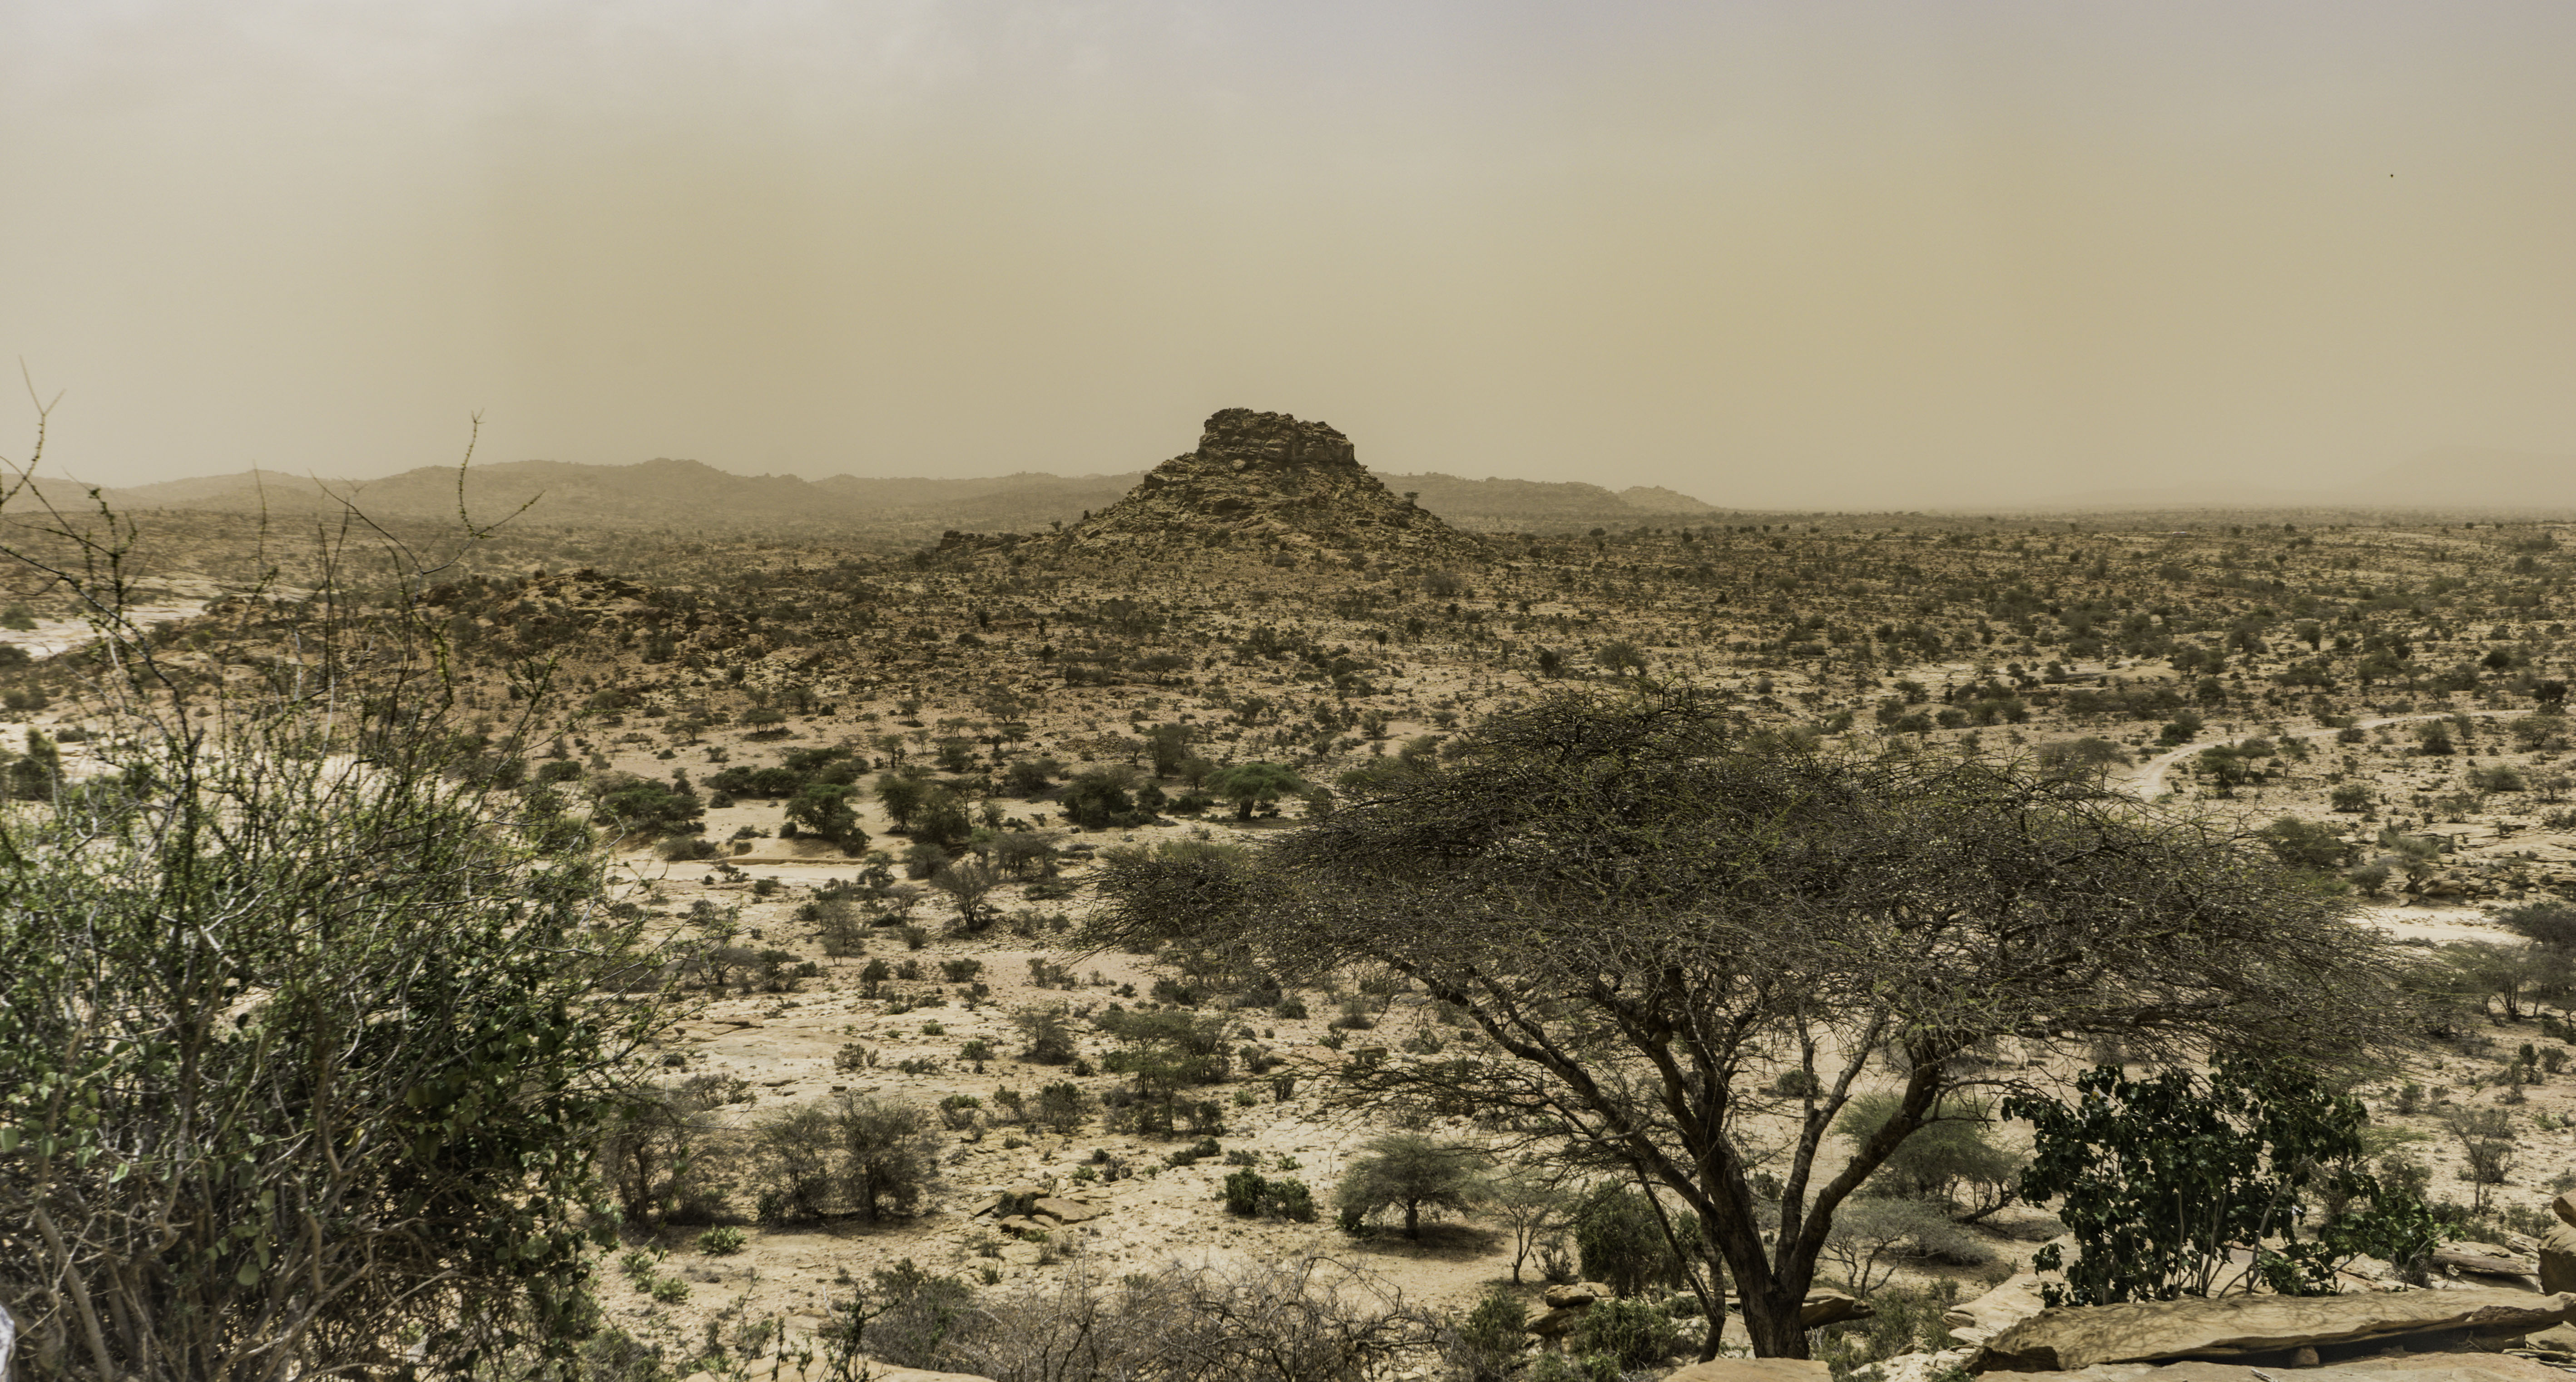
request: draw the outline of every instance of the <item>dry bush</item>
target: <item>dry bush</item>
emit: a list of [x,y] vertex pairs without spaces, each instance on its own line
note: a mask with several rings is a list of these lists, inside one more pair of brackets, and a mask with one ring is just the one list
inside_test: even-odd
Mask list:
[[1041,1287],[985,1297],[947,1340],[937,1366],[979,1374],[999,1382],[1097,1382],[1149,1375],[1161,1382],[1355,1382],[1389,1376],[1437,1343],[1436,1320],[1386,1285],[1315,1257],[1271,1265],[1230,1269],[1173,1267],[1107,1284],[1080,1272]]

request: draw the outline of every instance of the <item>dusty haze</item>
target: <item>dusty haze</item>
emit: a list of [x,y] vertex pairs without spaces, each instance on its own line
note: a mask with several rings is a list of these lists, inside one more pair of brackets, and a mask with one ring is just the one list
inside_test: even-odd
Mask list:
[[886,3],[232,1],[95,5],[0,2],[0,345],[69,397],[57,420],[57,468],[119,485],[262,466],[366,477],[451,458],[479,408],[490,458],[612,463],[689,456],[735,472],[940,476],[1138,470],[1196,443],[1189,424],[1222,405],[1287,410],[1341,426],[1373,469],[1668,486],[1719,504],[1883,507],[2179,484],[2307,487],[2446,447],[2575,454],[2576,10],[2565,5],[2186,4]]

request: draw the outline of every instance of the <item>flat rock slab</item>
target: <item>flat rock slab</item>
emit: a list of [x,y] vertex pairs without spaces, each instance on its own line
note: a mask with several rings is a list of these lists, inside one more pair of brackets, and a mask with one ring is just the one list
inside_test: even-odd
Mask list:
[[1830,1375],[1828,1365],[1820,1361],[1777,1358],[1721,1358],[1687,1365],[1667,1375],[1663,1382],[1828,1382]]
[[1080,1223],[1099,1217],[1107,1212],[1105,1207],[1065,1198],[1040,1197],[1031,1206],[1031,1214],[1050,1216],[1066,1224]]
[[1530,1321],[1525,1327],[1525,1332],[1541,1338],[1553,1338],[1569,1333],[1577,1327],[1587,1312],[1591,1302],[1588,1296],[1582,1304],[1558,1307]]
[[2576,1308],[2576,1295],[2541,1296],[2497,1287],[2311,1297],[2237,1296],[2047,1309],[1994,1335],[1978,1370],[2023,1372],[2074,1371],[2105,1363],[2147,1362],[2266,1353],[2412,1334],[2462,1330],[2491,1334],[2529,1333],[2563,1323]]
[[2043,1283],[2037,1275],[2022,1271],[1980,1296],[1953,1306],[1943,1314],[1942,1321],[1956,1342],[1981,1345],[2010,1327],[2039,1313],[2046,1307],[2042,1298]]
[[[1870,1304],[1834,1287],[1815,1287],[1803,1298],[1799,1321],[1803,1327],[1811,1329],[1831,1324],[1875,1317],[1875,1308]],[[1724,1298],[1729,1315],[1741,1315],[1741,1300],[1731,1293]]]
[[2525,1358],[2489,1353],[2425,1353],[2385,1355],[2302,1369],[2263,1368],[2206,1361],[2189,1361],[2166,1364],[2102,1364],[2075,1371],[2050,1371],[2019,1375],[2031,1382],[2451,1382],[2567,1382],[2567,1372]]

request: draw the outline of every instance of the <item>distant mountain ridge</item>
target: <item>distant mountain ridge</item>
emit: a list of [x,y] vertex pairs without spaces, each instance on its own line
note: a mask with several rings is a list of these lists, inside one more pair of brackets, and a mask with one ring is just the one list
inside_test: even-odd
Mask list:
[[[1120,502],[1147,472],[1066,476],[1034,471],[970,478],[740,475],[692,460],[660,459],[628,465],[601,465],[535,460],[476,465],[466,472],[465,504],[476,521],[493,521],[536,499],[526,521],[547,525],[680,530],[757,529],[802,533],[831,528],[880,537],[934,537],[942,531],[1027,531],[1074,523]],[[344,497],[380,519],[445,520],[457,514],[457,470],[426,467],[364,482],[248,472],[105,489],[104,497],[119,510],[174,509],[293,516],[337,512]],[[1392,492],[1417,491],[1422,508],[1457,527],[1490,531],[1649,523],[1720,510],[1669,489],[1641,487],[1618,493],[1589,483],[1462,478],[1433,473],[1380,477]],[[42,485],[57,503],[86,503],[86,485],[58,478]]]

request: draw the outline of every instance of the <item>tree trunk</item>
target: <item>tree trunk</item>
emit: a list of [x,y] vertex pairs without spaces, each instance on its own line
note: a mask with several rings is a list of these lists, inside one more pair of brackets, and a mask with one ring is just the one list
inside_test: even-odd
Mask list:
[[1747,1291],[1740,1296],[1740,1308],[1755,1357],[1804,1359],[1809,1356],[1808,1334],[1801,1322],[1803,1292],[1789,1294],[1775,1286],[1772,1290],[1759,1293]]
[[1410,1239],[1419,1239],[1419,1209],[1418,1202],[1408,1202],[1405,1206],[1405,1234]]

